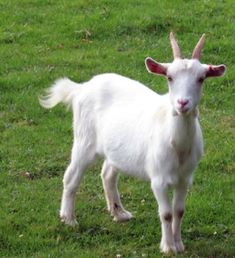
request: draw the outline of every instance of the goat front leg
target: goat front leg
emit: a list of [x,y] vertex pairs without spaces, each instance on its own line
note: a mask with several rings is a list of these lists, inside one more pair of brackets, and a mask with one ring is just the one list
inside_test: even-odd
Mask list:
[[185,201],[187,193],[188,186],[184,184],[177,186],[175,190],[173,202],[173,219],[172,228],[175,245],[177,252],[183,252],[184,250],[184,246],[181,237],[181,225],[185,207]]
[[159,184],[158,179],[154,179],[152,180],[151,181],[151,187],[156,199],[157,199],[158,204],[159,208],[159,214],[161,222],[161,226],[162,236],[160,246],[161,251],[164,253],[169,253],[171,252],[176,253],[176,250],[172,232],[172,209],[168,194],[168,186]]
[[114,218],[115,222],[116,221],[122,222],[130,220],[133,217],[132,214],[124,209],[121,202],[120,197],[117,186],[117,182],[118,176],[117,171],[105,161],[103,165],[101,174],[103,185],[104,190],[107,203],[107,206],[109,211]]

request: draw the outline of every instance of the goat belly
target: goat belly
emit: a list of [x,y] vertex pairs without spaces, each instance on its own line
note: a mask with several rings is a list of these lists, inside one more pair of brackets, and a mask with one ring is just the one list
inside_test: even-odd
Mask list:
[[123,135],[119,134],[118,138],[106,138],[104,149],[104,153],[103,157],[108,161],[108,163],[121,172],[129,175],[141,178],[147,180],[148,178],[146,171],[145,173],[146,155],[146,147],[144,141],[136,141],[136,135],[130,132],[129,137],[125,133],[125,138]]

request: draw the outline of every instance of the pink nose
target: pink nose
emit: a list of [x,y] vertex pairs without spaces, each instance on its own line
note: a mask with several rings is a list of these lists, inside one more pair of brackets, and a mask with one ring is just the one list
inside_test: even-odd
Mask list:
[[185,99],[178,99],[177,101],[179,105],[180,103],[181,107],[183,107],[188,104],[189,100]]

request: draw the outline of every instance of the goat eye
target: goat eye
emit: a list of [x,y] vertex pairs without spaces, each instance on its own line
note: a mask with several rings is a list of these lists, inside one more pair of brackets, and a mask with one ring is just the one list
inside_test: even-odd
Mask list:
[[167,77],[167,78],[169,82],[173,81],[172,77],[170,76]]
[[199,83],[203,83],[203,82],[205,78],[203,77],[199,77],[198,80]]

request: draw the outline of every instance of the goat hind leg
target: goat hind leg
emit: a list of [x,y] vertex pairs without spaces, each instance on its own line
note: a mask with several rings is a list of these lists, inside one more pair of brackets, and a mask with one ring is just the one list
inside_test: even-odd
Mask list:
[[60,217],[62,221],[63,222],[71,226],[75,226],[77,223],[75,216],[75,198],[76,192],[85,171],[87,167],[91,162],[91,161],[94,157],[94,154],[91,158],[91,152],[86,151],[86,149],[83,149],[77,145],[76,141],[73,146],[72,153],[71,162],[66,171],[64,175],[63,182],[64,187],[62,197],[60,213]]
[[123,222],[129,220],[133,217],[132,214],[124,209],[121,202],[120,197],[117,186],[118,174],[113,167],[108,164],[106,160],[103,165],[101,174],[103,186],[105,194],[108,210],[109,210],[115,221]]

